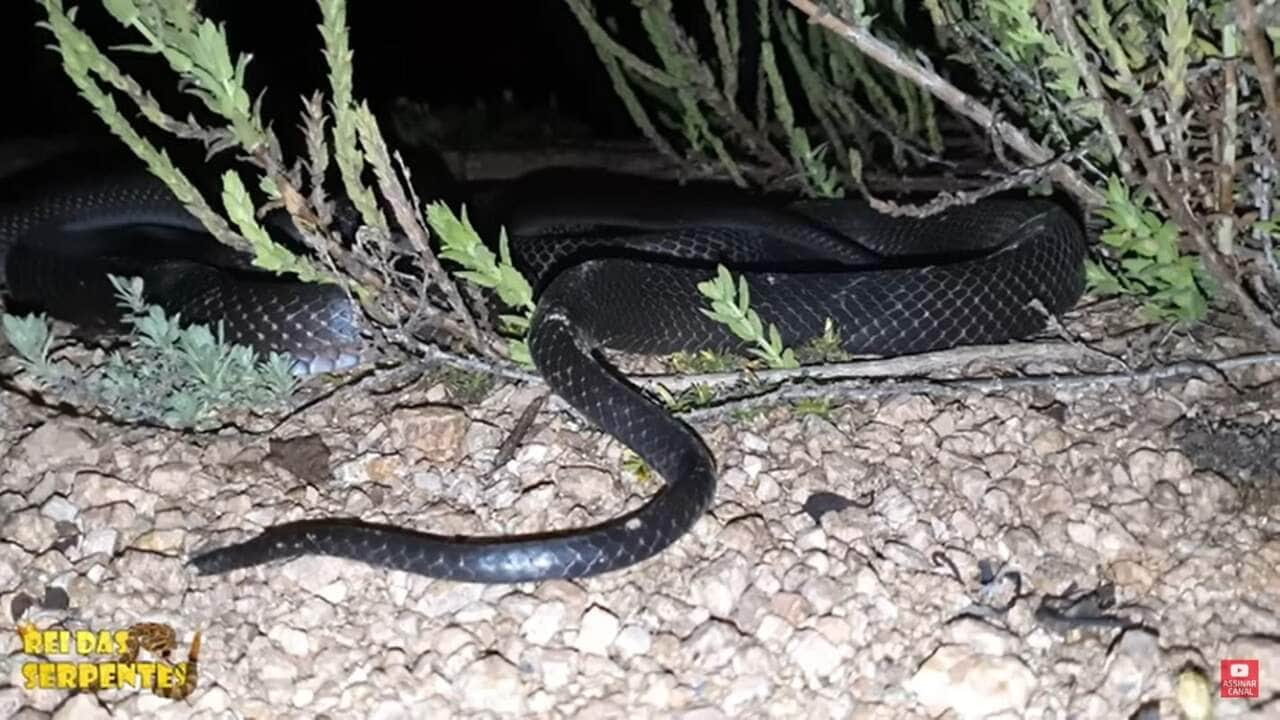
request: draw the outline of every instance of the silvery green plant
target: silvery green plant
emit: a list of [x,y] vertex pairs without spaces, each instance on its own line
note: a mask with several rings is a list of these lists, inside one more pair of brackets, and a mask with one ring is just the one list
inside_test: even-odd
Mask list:
[[181,318],[145,301],[142,280],[110,277],[124,316],[126,347],[112,352],[102,365],[83,369],[69,363],[51,361],[50,352],[56,339],[44,315],[3,316],[3,332],[17,352],[20,368],[59,394],[124,421],[157,423],[177,428],[206,428],[216,425],[219,417],[227,413],[286,408],[298,384],[290,357],[276,352],[261,360],[250,347],[228,343],[220,327],[216,332],[204,325],[183,325]]

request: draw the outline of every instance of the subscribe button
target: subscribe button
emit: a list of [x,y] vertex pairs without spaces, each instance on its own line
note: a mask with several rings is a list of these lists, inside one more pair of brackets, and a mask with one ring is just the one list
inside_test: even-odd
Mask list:
[[1227,659],[1220,662],[1220,696],[1226,698],[1256,698],[1260,697],[1259,659]]

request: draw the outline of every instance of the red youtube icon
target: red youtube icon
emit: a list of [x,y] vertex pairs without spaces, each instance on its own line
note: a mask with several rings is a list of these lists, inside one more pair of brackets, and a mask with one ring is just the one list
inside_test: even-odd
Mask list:
[[1220,662],[1220,696],[1224,698],[1258,698],[1260,694],[1259,659],[1227,659]]

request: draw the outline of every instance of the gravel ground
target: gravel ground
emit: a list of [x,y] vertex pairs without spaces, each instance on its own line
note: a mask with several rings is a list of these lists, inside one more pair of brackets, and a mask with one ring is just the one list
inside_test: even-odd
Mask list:
[[[263,524],[331,513],[454,533],[510,533],[588,523],[638,505],[660,482],[625,470],[621,445],[548,405],[511,461],[494,469],[497,449],[538,390],[501,385],[478,404],[457,403],[442,384],[397,399],[352,396],[315,405],[267,435],[232,431],[203,436],[118,426],[59,414],[12,392],[0,396],[0,614],[38,626],[117,628],[140,622],[169,623],[184,655],[195,630],[203,633],[198,689],[184,701],[135,690],[83,694],[23,689],[21,642],[10,632],[0,646],[0,717],[553,717],[1160,718],[1210,702],[1216,717],[1280,717],[1280,477],[1280,370],[1258,366],[1226,377],[1170,381],[1142,388],[1071,391],[1044,389],[944,397],[906,394],[839,406],[826,417],[779,408],[752,417],[696,424],[720,462],[722,482],[713,511],[677,546],[635,569],[585,581],[485,587],[433,581],[327,558],[308,558],[208,579],[190,576],[182,561],[192,550],[241,538]],[[1218,699],[1219,661],[1255,657],[1261,664],[1262,700]]]

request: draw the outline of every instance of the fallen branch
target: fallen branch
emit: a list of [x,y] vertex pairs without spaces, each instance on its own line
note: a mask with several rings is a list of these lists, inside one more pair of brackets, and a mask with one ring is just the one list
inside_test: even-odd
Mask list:
[[646,387],[662,386],[672,392],[701,384],[712,389],[740,385],[748,381],[760,385],[786,384],[803,382],[898,377],[922,377],[942,372],[957,371],[978,363],[1009,362],[1062,362],[1097,359],[1114,364],[1125,365],[1121,360],[1097,350],[1071,343],[1023,343],[1025,344],[969,346],[915,355],[808,366],[793,369],[672,375],[633,376],[632,380]]
[[1217,361],[1190,360],[1128,372],[1037,376],[1031,377],[917,381],[901,383],[890,382],[873,385],[842,383],[826,385],[784,386],[755,396],[731,400],[718,405],[684,412],[681,417],[690,422],[712,422],[737,413],[746,412],[804,399],[820,399],[846,402],[867,400],[900,395],[956,396],[970,394],[995,394],[1027,389],[1084,390],[1109,388],[1181,378],[1210,376],[1221,379],[1228,371],[1254,366],[1280,364],[1280,352],[1240,356]]

